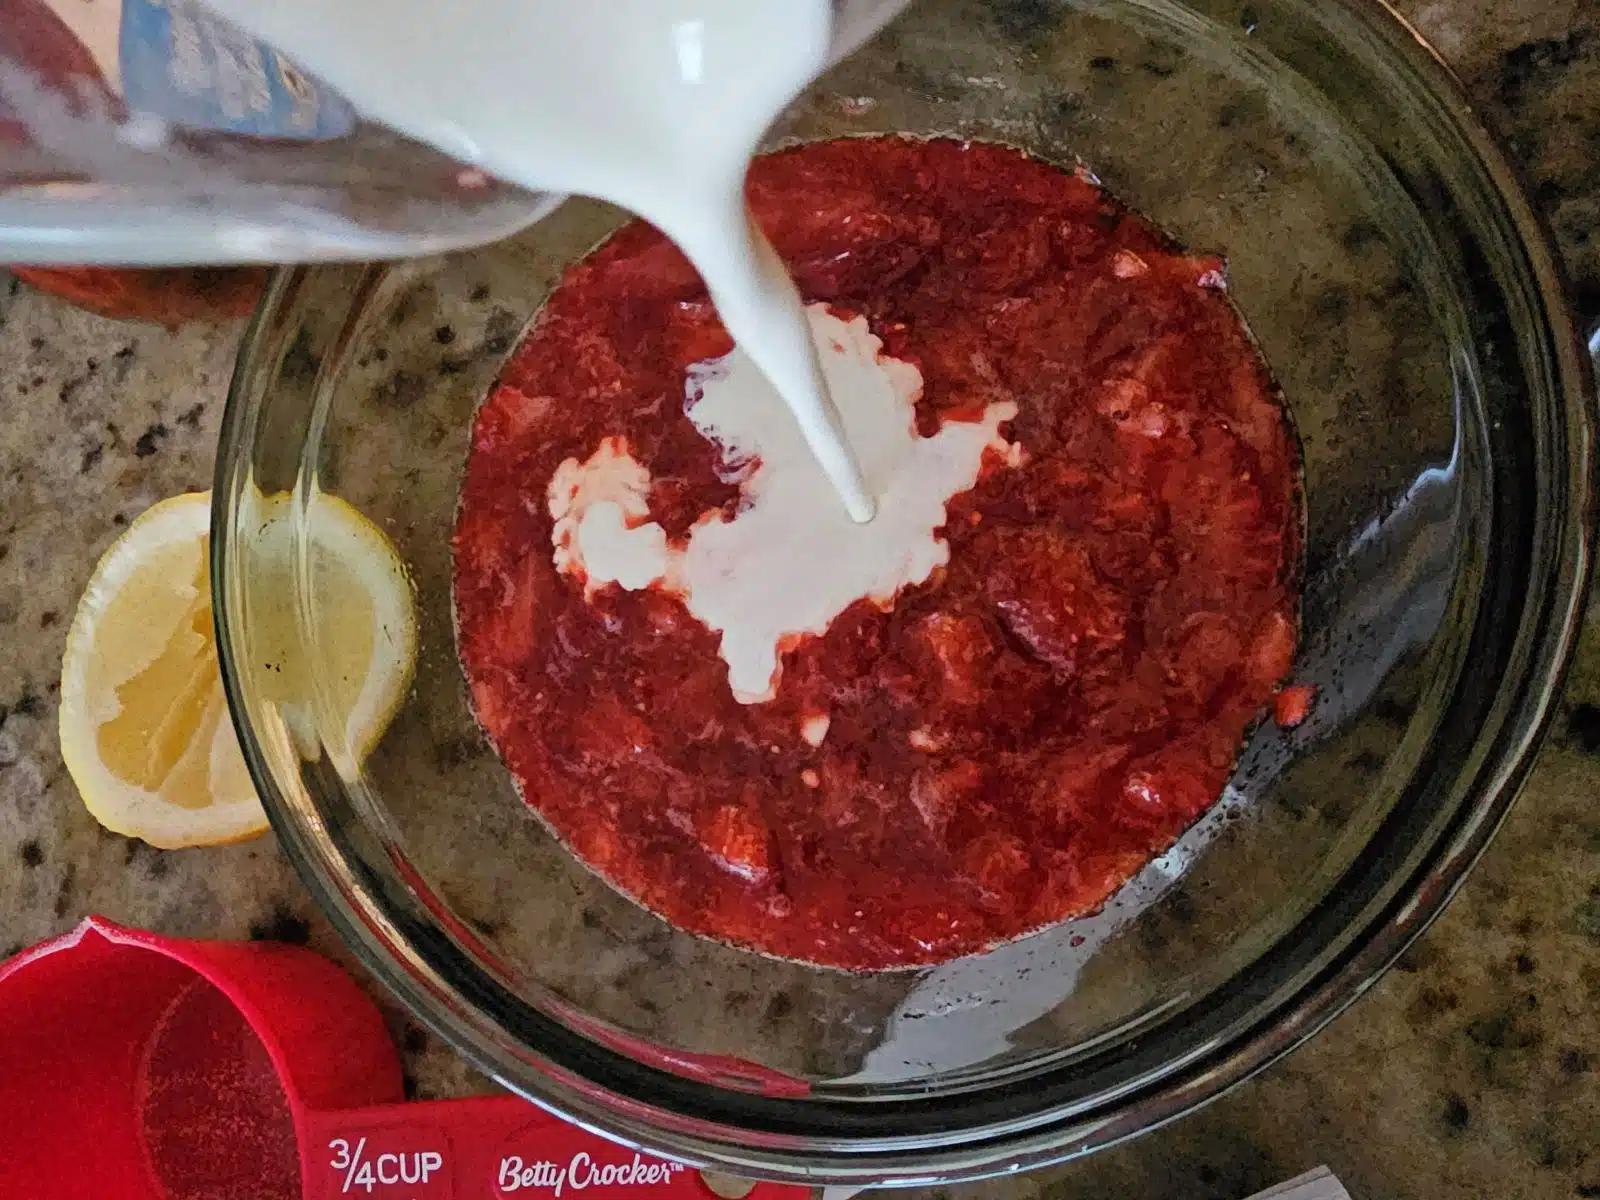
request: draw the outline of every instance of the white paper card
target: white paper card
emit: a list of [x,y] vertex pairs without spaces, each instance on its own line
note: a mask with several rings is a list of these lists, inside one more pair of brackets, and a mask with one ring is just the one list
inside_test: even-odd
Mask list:
[[1327,1167],[1322,1166],[1253,1196],[1247,1200],[1352,1200],[1351,1196]]

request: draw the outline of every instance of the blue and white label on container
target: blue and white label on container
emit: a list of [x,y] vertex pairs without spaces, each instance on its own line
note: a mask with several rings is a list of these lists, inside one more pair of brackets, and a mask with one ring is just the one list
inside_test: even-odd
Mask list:
[[264,44],[249,37],[189,0],[123,0],[118,50],[123,97],[129,109],[151,113],[173,123],[200,129],[271,138],[326,140],[348,135],[357,120],[352,105]]

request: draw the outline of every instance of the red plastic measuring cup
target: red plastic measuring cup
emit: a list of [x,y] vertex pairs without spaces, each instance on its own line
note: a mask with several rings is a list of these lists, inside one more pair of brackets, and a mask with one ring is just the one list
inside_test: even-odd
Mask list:
[[[293,946],[172,939],[90,917],[74,931],[0,963],[0,1196],[12,1200],[272,1200],[475,1200],[506,1197],[587,1200],[716,1200],[697,1171],[607,1142],[512,1096],[404,1104],[399,1060],[378,1009],[338,967],[313,952]],[[760,1183],[750,1200],[793,1200],[806,1189]]]

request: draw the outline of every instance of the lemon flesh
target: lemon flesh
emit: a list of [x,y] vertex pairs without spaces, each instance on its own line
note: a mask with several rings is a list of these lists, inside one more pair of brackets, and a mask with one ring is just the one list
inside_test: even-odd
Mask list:
[[[209,494],[190,494],[160,502],[136,520],[102,557],[81,600],[68,636],[62,671],[60,730],[63,758],[90,812],[107,828],[167,848],[232,842],[263,832],[268,823],[246,768],[227,708],[216,655],[209,576]],[[317,649],[328,648],[312,671],[292,612],[292,510],[287,496],[261,497],[256,506],[257,540],[249,555],[268,659],[266,699],[277,703],[312,753],[325,741],[341,770],[354,771],[381,735],[408,688],[416,650],[415,611],[403,567],[386,537],[354,509],[333,497],[315,496],[301,516],[310,534],[313,606],[318,615]]]

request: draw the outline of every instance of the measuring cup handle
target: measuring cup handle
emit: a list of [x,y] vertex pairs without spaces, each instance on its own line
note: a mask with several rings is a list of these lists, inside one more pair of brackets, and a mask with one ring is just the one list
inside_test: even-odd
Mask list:
[[[544,1200],[717,1200],[731,1191],[723,1184],[713,1193],[699,1171],[615,1144],[561,1120],[519,1097],[502,1096],[402,1104],[308,1115],[300,1138],[304,1200]],[[809,1189],[762,1182],[749,1190],[747,1200],[794,1200],[809,1195]]]

